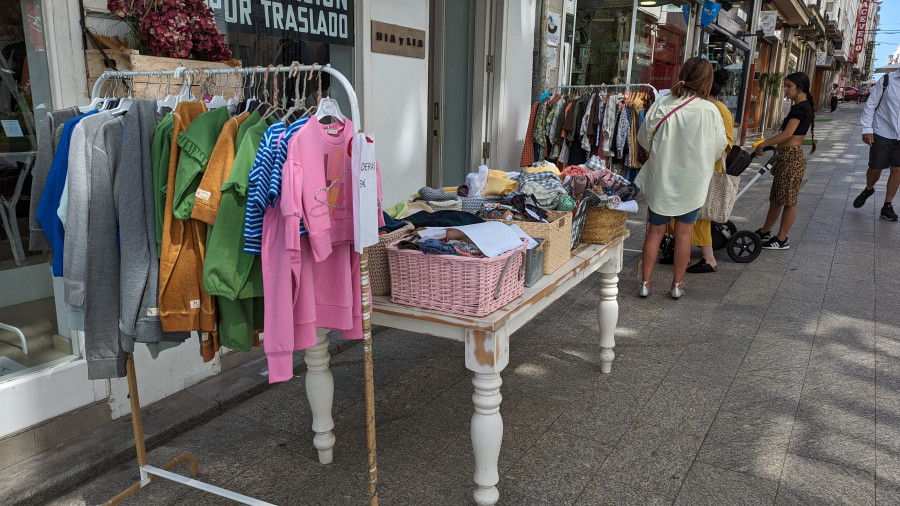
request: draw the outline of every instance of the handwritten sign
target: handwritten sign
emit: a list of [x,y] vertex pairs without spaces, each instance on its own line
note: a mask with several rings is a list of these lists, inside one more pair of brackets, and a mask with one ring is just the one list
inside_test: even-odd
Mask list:
[[228,31],[283,38],[350,46],[354,46],[354,0],[281,1],[271,0],[206,0],[207,5],[213,10],[215,19],[220,25],[224,23]]
[[372,20],[372,37],[371,44],[373,53],[380,53],[415,58],[424,59],[426,54],[426,31]]
[[378,243],[379,236],[378,175],[376,164],[375,145],[372,134],[356,133],[353,138],[351,156],[353,184],[354,247],[357,252],[362,253],[363,248]]

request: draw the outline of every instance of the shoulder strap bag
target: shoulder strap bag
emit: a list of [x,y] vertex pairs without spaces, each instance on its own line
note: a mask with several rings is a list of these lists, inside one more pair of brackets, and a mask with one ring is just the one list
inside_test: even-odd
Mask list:
[[698,97],[697,95],[692,96],[692,97],[673,109],[663,117],[663,118],[657,125],[654,130],[654,136],[665,121],[678,110],[686,105]]

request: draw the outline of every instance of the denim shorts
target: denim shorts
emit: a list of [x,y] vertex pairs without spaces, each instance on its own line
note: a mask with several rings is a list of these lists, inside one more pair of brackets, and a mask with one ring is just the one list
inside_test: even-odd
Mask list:
[[[648,208],[648,221],[650,225],[667,225],[670,221],[671,217],[657,214]],[[699,211],[699,208],[679,216],[675,216],[676,221],[689,224],[696,222]]]

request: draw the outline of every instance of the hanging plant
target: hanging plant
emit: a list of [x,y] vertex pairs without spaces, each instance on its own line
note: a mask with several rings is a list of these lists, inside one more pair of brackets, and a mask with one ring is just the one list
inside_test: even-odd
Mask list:
[[130,27],[141,53],[156,56],[175,58],[187,58],[208,61],[220,61],[230,59],[232,54],[225,44],[223,36],[213,18],[213,13],[204,0],[107,0],[107,7],[111,14],[123,19]]
[[784,75],[782,72],[774,72],[770,74],[767,80],[767,92],[770,96],[774,97],[778,96],[780,88],[781,88]]

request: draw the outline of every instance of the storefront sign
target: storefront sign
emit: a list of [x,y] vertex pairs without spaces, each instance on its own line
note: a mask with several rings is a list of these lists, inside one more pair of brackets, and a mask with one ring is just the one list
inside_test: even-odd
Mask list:
[[856,62],[858,55],[864,51],[866,29],[867,29],[869,13],[870,0],[860,0],[857,17],[857,26],[856,35],[852,49],[850,59],[851,61]]
[[218,22],[225,21],[228,31],[349,46],[354,46],[354,0],[206,0],[207,4],[215,13],[215,18]]
[[770,11],[760,11],[759,26],[763,33],[763,36],[771,36],[775,35],[776,30],[777,16],[778,12],[774,10]]
[[824,66],[826,62],[827,56],[827,52],[824,51],[820,51],[816,53],[816,66]]
[[556,70],[558,65],[558,48],[548,47],[546,49],[545,56],[547,59],[547,65],[548,69],[552,70]]
[[372,20],[372,52],[424,59],[426,54],[425,41],[425,31],[381,22]]
[[560,32],[562,31],[560,14],[552,11],[548,13],[548,20],[547,35],[548,45],[553,46],[558,46],[560,39]]

